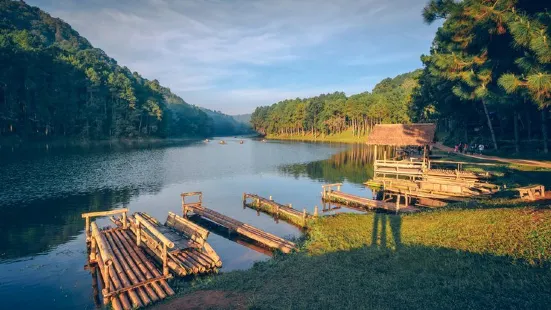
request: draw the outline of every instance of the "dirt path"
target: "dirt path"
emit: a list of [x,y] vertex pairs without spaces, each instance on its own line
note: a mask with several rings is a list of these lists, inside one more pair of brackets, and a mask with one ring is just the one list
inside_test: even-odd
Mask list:
[[461,156],[474,158],[484,160],[488,160],[521,165],[538,167],[547,168],[551,168],[551,162],[541,161],[535,160],[513,159],[499,157],[495,156],[479,155],[473,155],[461,153],[455,153],[453,148],[444,145],[440,143],[435,143],[434,147],[443,151],[450,152]]
[[245,295],[232,292],[213,290],[207,290],[205,291],[199,291],[173,299],[165,303],[163,303],[154,308],[157,310],[173,310],[177,309],[181,310],[210,309],[245,309],[248,302],[247,298]]

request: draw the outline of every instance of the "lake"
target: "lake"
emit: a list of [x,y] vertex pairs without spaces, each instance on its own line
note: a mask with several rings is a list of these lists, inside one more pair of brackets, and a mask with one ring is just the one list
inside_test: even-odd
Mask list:
[[[372,174],[371,153],[367,146],[273,141],[264,142],[246,138],[244,144],[239,144],[239,139],[224,138],[228,144],[222,145],[216,140],[208,142],[180,142],[145,144],[130,146],[103,144],[94,146],[11,149],[0,148],[0,212],[0,299],[4,308],[69,308],[94,309],[91,275],[84,268],[86,257],[84,223],[80,213],[126,207],[132,212],[143,211],[164,222],[169,211],[181,214],[181,192],[202,191],[205,206],[282,237],[299,237],[301,233],[297,228],[282,221],[276,223],[272,217],[242,207],[242,194],[246,192],[272,197],[276,201],[313,212],[314,206],[318,206],[322,215],[355,211],[342,208],[323,213],[320,199],[321,185],[328,182],[344,182],[343,191],[370,197],[372,192],[361,184]],[[224,271],[249,268],[257,261],[270,259],[265,255],[212,233],[208,241],[222,258]],[[100,227],[110,224],[107,219],[99,219],[98,223]]]

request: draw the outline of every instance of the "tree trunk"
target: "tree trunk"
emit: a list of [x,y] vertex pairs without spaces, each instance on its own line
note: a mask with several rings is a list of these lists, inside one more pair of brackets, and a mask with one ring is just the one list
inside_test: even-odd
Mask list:
[[495,150],[498,150],[498,147],[495,134],[491,121],[486,104],[483,100],[482,103],[487,120],[487,123],[490,131],[493,144]]
[[516,153],[518,153],[520,152],[519,139],[518,120],[518,115],[516,111],[514,111],[514,116],[513,114],[514,120],[514,131],[515,145],[515,149]]
[[546,122],[547,116],[547,110],[546,108],[542,108],[541,111],[541,123],[542,135],[543,141],[544,153],[548,153],[548,141],[547,126]]
[[528,140],[531,140],[532,136],[532,128],[531,124],[532,126],[530,114],[527,110],[526,114],[527,116],[527,126],[528,136]]

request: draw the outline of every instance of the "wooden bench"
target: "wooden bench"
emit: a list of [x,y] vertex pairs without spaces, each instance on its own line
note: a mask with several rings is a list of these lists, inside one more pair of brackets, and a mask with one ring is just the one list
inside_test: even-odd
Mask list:
[[521,187],[516,189],[519,193],[521,199],[530,200],[536,200],[538,196],[539,197],[543,197],[545,194],[545,189],[543,185],[532,185],[534,186],[529,186]]

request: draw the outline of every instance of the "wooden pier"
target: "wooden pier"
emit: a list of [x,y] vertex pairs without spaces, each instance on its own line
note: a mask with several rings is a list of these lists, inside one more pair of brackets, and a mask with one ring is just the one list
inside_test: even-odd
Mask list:
[[[133,233],[127,220],[127,209],[109,211],[87,213],[81,214],[86,222],[85,228],[88,251],[88,265],[92,271],[93,276],[99,275],[104,305],[111,304],[113,309],[133,309],[143,307],[175,294],[166,281],[171,277],[165,262],[162,273],[145,254],[140,246],[140,233],[148,233],[149,226],[138,227],[138,237]],[[108,216],[122,213],[121,224],[117,228],[100,229],[95,222],[91,222],[91,218]],[[164,240],[163,248],[170,248],[174,245]],[[95,278],[93,282],[98,282]]]
[[308,219],[310,219],[314,216],[317,216],[317,206],[315,207],[315,211],[313,216],[307,213],[305,208],[301,211],[292,208],[292,204],[286,205],[281,204],[274,201],[270,195],[269,199],[253,194],[243,193],[243,205],[251,208],[265,212],[278,218],[300,227],[306,227]]
[[[322,199],[326,201],[332,201],[347,205],[351,204],[369,209],[378,209],[396,212],[397,213],[411,213],[420,211],[419,209],[409,205],[409,197],[404,196],[406,203],[402,206],[400,202],[400,197],[398,197],[397,202],[393,203],[384,201],[375,200],[350,194],[346,193],[340,191],[341,183],[332,184],[322,185]],[[333,189],[337,187],[337,191]]]
[[[170,270],[174,274],[181,277],[194,274],[201,274],[215,272],[223,265],[219,257],[209,244],[206,242],[209,232],[203,228],[186,219],[169,212],[165,225],[161,224],[159,221],[145,213],[136,212],[133,216],[128,216],[130,223],[130,229],[136,234],[140,225],[146,225],[157,231],[167,240],[174,244],[173,249],[165,253],[162,244],[150,234],[141,234],[141,240],[145,246],[145,251],[161,263],[166,259],[166,265]],[[115,223],[119,224],[121,219],[114,219]]]
[[[202,192],[194,192],[192,193],[182,193],[182,207],[183,215],[187,218],[190,212],[214,223],[224,227],[229,230],[258,242],[270,248],[279,250],[284,253],[289,253],[297,250],[296,245],[292,242],[269,233],[247,224],[241,222],[207,208],[202,205]],[[185,199],[194,196],[198,196],[198,202],[186,203]]]

